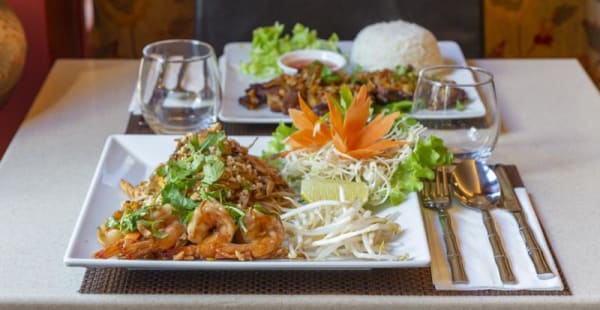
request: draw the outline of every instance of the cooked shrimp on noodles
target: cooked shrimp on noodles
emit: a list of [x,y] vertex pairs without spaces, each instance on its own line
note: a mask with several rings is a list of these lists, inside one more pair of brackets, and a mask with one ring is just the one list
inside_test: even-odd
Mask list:
[[[281,209],[293,207],[287,198],[295,195],[288,185],[279,175],[279,171],[255,156],[249,154],[247,149],[234,140],[228,139],[218,124],[205,131],[198,133],[191,133],[177,140],[175,149],[167,162],[159,165],[147,180],[135,185],[123,180],[118,184],[128,199],[98,229],[98,241],[104,247],[93,255],[97,258],[146,259],[242,259],[269,258],[278,255],[284,234],[278,215]],[[266,212],[275,216],[259,214],[252,208],[259,204]],[[236,234],[245,236],[242,244],[234,243]]]
[[195,251],[194,256],[201,258],[215,258],[215,254],[218,248],[231,242],[237,229],[237,228],[228,212],[220,204],[209,202],[204,202],[201,206],[197,207],[194,212],[192,218],[187,227],[188,236],[188,240],[195,244]]
[[253,208],[246,213],[243,221],[247,231],[241,231],[241,238],[244,243],[232,243],[223,245],[217,249],[217,258],[236,258],[240,260],[248,260],[272,257],[283,256],[281,245],[285,235],[284,227],[278,215],[273,213],[265,214]]

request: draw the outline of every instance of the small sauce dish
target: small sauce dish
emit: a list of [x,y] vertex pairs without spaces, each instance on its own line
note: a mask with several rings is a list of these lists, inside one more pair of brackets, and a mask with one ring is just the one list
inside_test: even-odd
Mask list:
[[277,59],[277,64],[285,74],[296,74],[298,70],[309,65],[315,61],[317,61],[329,67],[334,71],[341,70],[347,64],[346,58],[340,54],[336,52],[324,50],[303,49],[289,52],[284,54]]

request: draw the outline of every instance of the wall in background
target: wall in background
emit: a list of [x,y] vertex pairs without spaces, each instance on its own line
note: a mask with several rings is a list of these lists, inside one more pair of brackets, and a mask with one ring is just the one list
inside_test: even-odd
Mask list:
[[[194,37],[195,14],[206,7],[195,7],[200,3],[215,3],[219,0],[124,1],[113,0],[5,0],[14,10],[25,30],[28,44],[28,54],[22,77],[6,105],[0,108],[0,158],[32,104],[55,59],[61,57],[99,57],[136,58],[140,56],[142,47],[149,42],[163,39]],[[600,0],[483,0],[484,53],[486,57],[576,57],[581,61],[600,88]],[[88,15],[84,14],[84,7],[89,9]]]
[[589,45],[588,56],[586,60],[586,67],[591,75],[595,80],[597,86],[600,90],[600,0],[587,0],[586,8],[586,19],[584,24]]
[[36,97],[55,59],[69,57],[82,57],[82,51],[83,45],[81,41],[83,13],[81,14],[84,1],[78,0],[5,0],[8,5],[12,7],[24,29],[27,42],[27,56],[24,69],[21,78],[10,95],[7,103],[0,110],[0,158],[1,158]]
[[7,103],[0,109],[0,159],[3,155],[5,150],[25,116],[37,94],[50,68],[51,63],[48,46],[46,11],[45,1],[33,0],[5,0],[11,6],[20,20],[25,32],[27,41],[27,56],[25,66],[21,78],[9,98]]
[[179,38],[192,38],[194,29],[195,0],[147,1],[134,0],[130,1],[106,0],[93,0],[93,15],[85,23],[91,26],[84,39],[86,57],[107,58],[137,58],[141,57],[143,47],[149,43],[161,40]]
[[484,20],[485,56],[495,58],[536,58],[573,57],[579,59],[596,83],[600,88],[600,0],[484,0]]

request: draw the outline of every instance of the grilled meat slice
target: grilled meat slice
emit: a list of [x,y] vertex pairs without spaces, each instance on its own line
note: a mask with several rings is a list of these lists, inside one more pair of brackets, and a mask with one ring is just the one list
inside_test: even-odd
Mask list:
[[322,64],[314,64],[301,69],[297,74],[289,75],[283,74],[265,83],[253,84],[246,90],[246,95],[239,98],[239,103],[249,109],[255,109],[263,105],[267,105],[271,111],[288,114],[289,108],[299,108],[298,95],[302,96],[305,100],[318,115],[322,115],[328,112],[326,101],[327,94],[338,99],[340,86],[344,84],[348,85],[354,93],[362,85],[366,85],[373,101],[378,104],[385,104],[397,101],[412,99],[415,88],[416,80],[412,66],[405,67],[401,74],[394,70],[387,69],[373,72],[363,72],[351,75],[341,72],[332,73],[324,70]]

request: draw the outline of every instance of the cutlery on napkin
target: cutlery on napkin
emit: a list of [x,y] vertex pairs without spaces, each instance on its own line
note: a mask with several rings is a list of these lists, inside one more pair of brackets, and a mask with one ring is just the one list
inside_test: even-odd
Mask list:
[[519,226],[519,230],[527,249],[527,251],[535,267],[538,278],[543,279],[548,279],[555,276],[548,266],[545,258],[537,243],[537,241],[530,229],[518,199],[515,194],[504,166],[502,165],[496,165],[495,170],[502,188],[501,193],[502,197],[501,202],[501,207],[512,213]]
[[495,264],[493,253],[485,232],[485,227],[481,221],[481,213],[477,210],[473,210],[457,206],[458,202],[455,202],[455,206],[447,210],[454,222],[455,233],[457,237],[465,265],[465,270],[469,279],[469,284],[453,284],[447,261],[444,255],[445,251],[441,230],[434,211],[423,209],[424,219],[427,232],[432,260],[431,265],[433,283],[438,290],[482,290],[486,289],[501,290],[563,290],[564,287],[556,266],[525,188],[515,188],[515,193],[522,207],[532,231],[551,269],[557,276],[553,278],[544,280],[538,278],[535,268],[529,257],[526,247],[520,234],[517,223],[512,215],[508,211],[500,209],[493,210],[492,214],[503,237],[504,245],[512,266],[517,282],[516,284],[503,284]]

